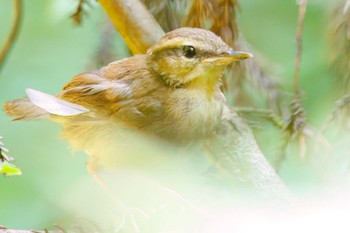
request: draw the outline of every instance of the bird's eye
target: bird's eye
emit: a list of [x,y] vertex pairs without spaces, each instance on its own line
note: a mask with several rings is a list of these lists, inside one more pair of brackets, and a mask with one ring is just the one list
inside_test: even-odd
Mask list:
[[184,56],[187,58],[192,58],[196,55],[196,51],[194,47],[192,46],[184,46],[183,49]]

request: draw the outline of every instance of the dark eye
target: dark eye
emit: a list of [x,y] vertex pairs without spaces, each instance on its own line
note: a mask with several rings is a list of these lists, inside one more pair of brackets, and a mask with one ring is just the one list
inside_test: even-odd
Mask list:
[[194,47],[192,46],[184,46],[183,49],[184,56],[187,58],[192,58],[196,55],[196,51]]

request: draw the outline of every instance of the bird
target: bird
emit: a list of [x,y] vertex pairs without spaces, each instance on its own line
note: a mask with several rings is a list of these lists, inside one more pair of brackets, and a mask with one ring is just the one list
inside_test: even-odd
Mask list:
[[27,97],[10,101],[4,104],[4,111],[16,121],[40,119],[48,119],[63,126],[63,138],[67,139],[75,149],[82,150],[89,154],[88,170],[92,171],[104,166],[103,158],[105,154],[112,154],[118,156],[113,149],[108,149],[109,145],[114,144],[113,148],[123,144],[123,137],[126,131],[140,136],[163,141],[181,147],[201,143],[210,138],[221,121],[227,105],[224,94],[221,90],[221,81],[226,67],[233,62],[253,57],[251,53],[236,51],[229,46],[218,36],[209,30],[185,27],[176,29],[167,33],[145,53],[112,62],[99,70],[78,74],[62,87],[62,91],[55,95],[51,95],[32,89],[26,89]]

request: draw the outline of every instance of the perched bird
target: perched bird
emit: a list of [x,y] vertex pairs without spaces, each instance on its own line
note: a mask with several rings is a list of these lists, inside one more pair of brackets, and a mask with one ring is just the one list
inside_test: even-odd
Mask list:
[[63,136],[70,141],[74,148],[85,150],[92,158],[94,162],[90,162],[90,168],[99,166],[97,161],[102,157],[108,143],[118,143],[110,139],[112,134],[123,137],[117,133],[125,130],[149,137],[164,140],[176,145],[185,146],[204,141],[209,138],[221,120],[226,103],[225,98],[220,89],[221,81],[225,67],[232,62],[252,57],[249,53],[235,51],[213,33],[207,30],[195,28],[180,28],[168,33],[144,55],[138,55],[113,62],[97,71],[83,73],[79,74],[66,84],[61,92],[54,96],[27,88],[27,97],[5,103],[4,108],[5,112],[16,120],[26,120],[46,118],[63,125]]

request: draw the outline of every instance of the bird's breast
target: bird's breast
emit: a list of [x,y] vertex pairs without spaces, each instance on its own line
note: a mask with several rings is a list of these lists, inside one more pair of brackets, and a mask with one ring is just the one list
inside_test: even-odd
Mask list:
[[190,144],[196,141],[204,139],[211,134],[221,118],[223,107],[225,100],[223,95],[220,91],[210,96],[207,93],[200,90],[186,90],[178,89],[173,91],[163,103],[164,111],[164,117],[162,121],[163,128],[161,131],[163,135],[162,136],[172,141],[186,144]]

